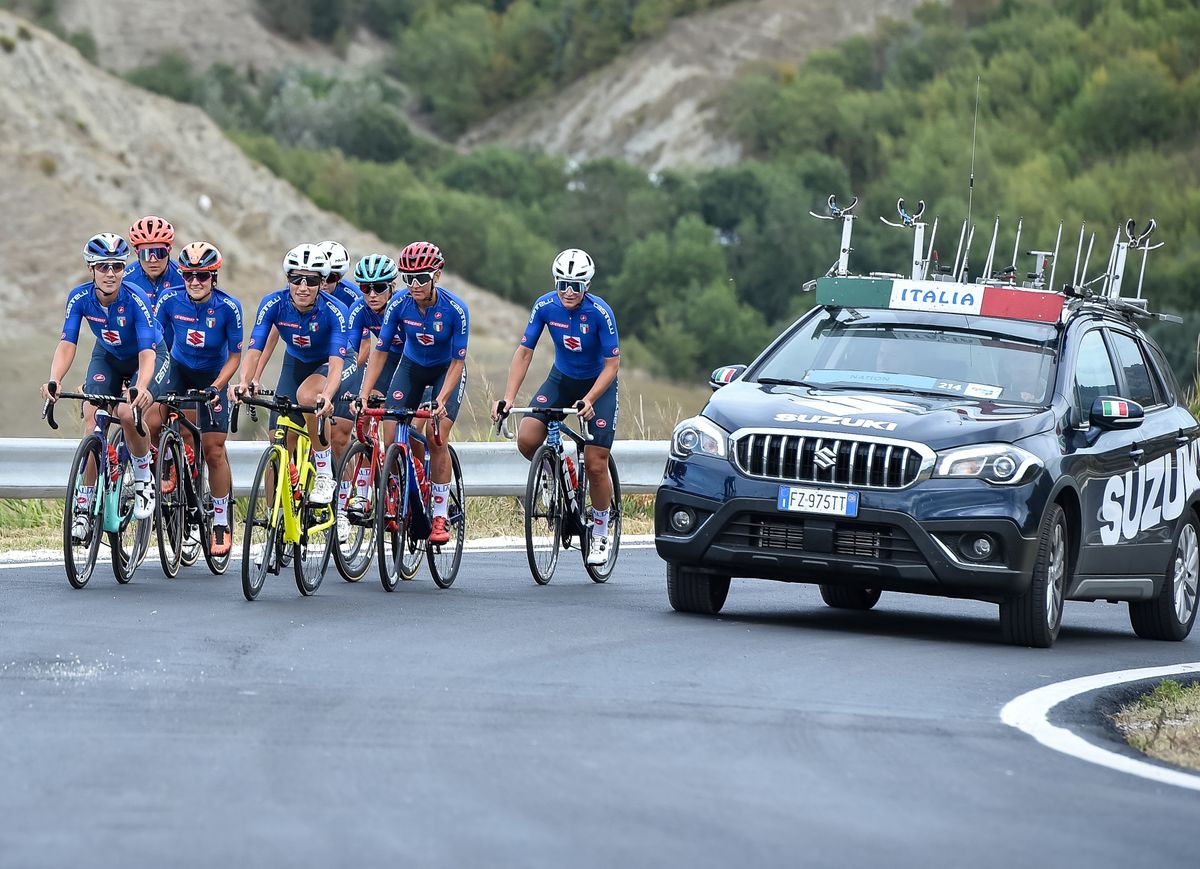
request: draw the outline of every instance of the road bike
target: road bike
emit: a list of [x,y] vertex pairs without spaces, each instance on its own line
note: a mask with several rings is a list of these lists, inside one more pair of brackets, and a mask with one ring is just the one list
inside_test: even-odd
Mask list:
[[[128,389],[129,398],[76,392],[60,392],[57,383],[51,382],[48,386],[57,399],[73,399],[96,405],[95,426],[80,442],[72,460],[64,503],[63,522],[64,563],[69,583],[78,590],[86,586],[94,570],[102,538],[107,538],[115,578],[121,584],[128,583],[148,552],[152,519],[136,520],[133,515],[134,502],[132,461],[120,424],[110,435],[109,428],[116,422],[115,408],[120,404],[136,400],[138,388]],[[77,515],[88,516],[88,532],[83,540],[74,540],[72,528]],[[55,417],[55,402],[47,400],[41,414],[53,430],[59,429]],[[134,426],[140,435],[146,435],[141,410],[133,409]]]
[[531,458],[523,504],[527,559],[534,579],[540,586],[549,583],[556,569],[561,548],[570,548],[573,540],[578,539],[586,572],[594,582],[603,583],[611,576],[619,554],[621,531],[621,489],[616,461],[609,454],[608,469],[612,484],[612,497],[610,509],[608,559],[601,565],[587,564],[593,526],[593,509],[589,501],[588,477],[579,460],[584,448],[593,439],[585,424],[581,425],[582,433],[574,431],[565,421],[569,416],[578,416],[579,408],[507,407],[500,401],[496,431],[508,439],[514,438],[508,427],[508,415],[536,413],[547,420],[547,437]]
[[[245,599],[253,602],[261,591],[268,573],[277,575],[292,560],[297,588],[304,597],[313,594],[320,587],[329,559],[335,521],[332,504],[313,504],[310,499],[317,471],[311,453],[311,443],[302,414],[319,412],[323,399],[314,407],[301,406],[286,396],[278,396],[268,389],[238,394],[231,421],[231,431],[237,433],[240,405],[249,405],[252,419],[256,419],[256,408],[263,408],[278,414],[272,442],[264,452],[257,469],[244,521],[242,556],[242,586]],[[323,447],[327,446],[324,417],[318,417],[318,439]],[[289,454],[288,441],[294,442]]]
[[[213,500],[209,484],[207,464],[203,457],[201,428],[184,413],[184,407],[195,406],[198,412],[211,413],[211,393],[193,390],[181,394],[171,393],[158,398],[167,413],[158,444],[156,466],[157,501],[154,519],[161,565],[167,578],[174,578],[185,561],[190,539],[199,538],[199,547],[212,574],[221,576],[227,568],[231,553],[218,556],[210,552],[213,527]],[[229,534],[233,533],[233,501],[226,513],[230,518]],[[181,427],[191,434],[191,444],[183,438]],[[195,449],[201,450],[198,461]]]

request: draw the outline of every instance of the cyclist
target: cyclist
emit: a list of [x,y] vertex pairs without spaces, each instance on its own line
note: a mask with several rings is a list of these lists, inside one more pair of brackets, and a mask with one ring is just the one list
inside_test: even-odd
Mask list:
[[[362,295],[349,310],[349,339],[348,350],[354,354],[358,366],[349,377],[344,378],[338,394],[342,397],[358,395],[370,350],[377,339],[383,322],[383,314],[393,295],[398,271],[395,261],[383,254],[375,253],[360,258],[354,269],[354,276]],[[354,416],[348,401],[339,400],[336,406],[332,442],[335,457],[339,463],[349,444]],[[338,495],[341,507],[337,515],[339,542],[344,542],[349,538],[350,526],[346,513],[351,496],[351,481],[343,480]],[[381,382],[389,384],[402,353],[389,353],[379,376]]]
[[[591,425],[592,440],[584,449],[584,460],[591,493],[594,526],[587,563],[602,566],[608,559],[608,529],[612,492],[608,469],[609,454],[615,435],[618,410],[619,343],[615,315],[603,299],[588,292],[595,270],[593,259],[581,249],[566,249],[556,256],[551,267],[556,289],[540,297],[533,306],[529,323],[512,360],[504,396],[505,405],[511,407],[528,371],[542,329],[548,329],[554,343],[555,360],[547,379],[536,391],[532,406],[561,407],[581,405],[580,418]],[[520,422],[517,441],[521,453],[529,460],[547,435],[546,417],[531,413]],[[499,420],[498,402],[492,413],[493,420]]]
[[[267,360],[262,348],[274,326],[285,346],[285,357],[275,391],[277,396],[290,398],[302,404],[316,404],[318,397],[325,400],[318,413],[326,418],[334,412],[333,402],[347,355],[348,314],[341,304],[319,290],[328,271],[327,262],[317,246],[303,243],[288,251],[282,263],[288,286],[265,297],[259,306],[243,366],[238,392],[257,391],[257,379]],[[311,495],[312,503],[330,504],[335,490],[331,448],[314,449],[314,462],[317,472]],[[306,420],[314,445],[319,444],[315,419],[307,414]],[[271,420],[272,429],[275,424],[274,414]]]
[[[469,320],[466,305],[438,284],[445,261],[439,248],[428,241],[410,243],[401,253],[398,262],[401,280],[409,291],[393,298],[385,310],[382,325],[359,390],[359,406],[365,403],[390,357],[399,348],[402,355],[389,386],[387,410],[394,412],[418,407],[427,387],[432,387],[442,436],[441,445],[429,440],[433,512],[429,542],[437,546],[449,542],[447,523],[452,468],[448,444],[450,431],[460,409],[466,382],[465,362],[469,332]],[[391,441],[395,434],[394,424],[388,426],[385,436]]]
[[155,215],[148,215],[137,220],[129,229],[129,241],[137,255],[137,260],[128,266],[123,278],[141,289],[154,306],[162,294],[172,290],[183,290],[183,282],[178,268],[171,258],[172,247],[174,240],[174,229],[168,221]]
[[[58,385],[69,371],[75,357],[80,330],[85,319],[97,339],[87,373],[87,390],[94,394],[118,396],[127,380],[139,389],[133,406],[144,412],[153,405],[169,375],[170,358],[158,324],[151,312],[151,302],[139,288],[122,280],[130,248],[124,239],[114,233],[100,233],[87,240],[83,257],[92,274],[91,280],[74,287],[67,300],[62,334],[52,360],[49,381],[40,388],[43,398],[56,401]],[[134,480],[134,518],[144,520],[153,514],[155,504],[149,437],[137,433],[130,404],[121,404],[117,410],[131,456]],[[81,543],[89,538],[89,506],[95,494],[95,478],[83,491],[84,502],[78,505],[72,526],[72,538]],[[96,407],[85,404],[85,432],[94,430]]]
[[317,246],[325,256],[330,272],[325,278],[322,289],[342,303],[348,311],[362,296],[358,287],[344,277],[350,270],[350,257],[346,248],[337,241],[327,240],[318,243]]
[[[230,417],[230,407],[225,391],[240,363],[244,330],[241,304],[235,298],[218,287],[218,274],[223,262],[221,252],[211,243],[200,241],[185,245],[177,259],[185,284],[185,291],[169,291],[159,296],[156,314],[172,357],[171,372],[165,392],[183,392],[191,389],[207,391],[211,398],[199,421],[202,437],[201,449],[209,471],[209,483],[213,499],[213,527],[210,551],[218,558],[229,553],[231,542],[228,511],[231,487],[231,473],[225,447]],[[187,410],[188,416],[195,420],[197,411]]]

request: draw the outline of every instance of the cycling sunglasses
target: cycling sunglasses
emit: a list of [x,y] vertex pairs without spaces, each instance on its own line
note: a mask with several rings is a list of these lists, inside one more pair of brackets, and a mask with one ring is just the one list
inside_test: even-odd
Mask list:
[[587,288],[587,282],[578,280],[558,280],[555,284],[555,290],[559,293],[572,293],[581,294],[585,292]]
[[422,271],[424,272],[405,273],[401,273],[400,279],[402,283],[407,286],[420,286],[432,282],[436,273],[432,271]]
[[359,284],[360,289],[364,295],[383,295],[389,292],[392,288],[391,282],[369,282]]
[[145,262],[163,260],[169,258],[170,254],[170,248],[162,246],[142,248],[138,252],[139,259]]
[[343,275],[339,273],[332,273],[325,278],[325,283],[331,283],[336,284],[342,279]]
[[322,283],[322,278],[318,275],[290,275],[288,278],[288,283],[294,286],[298,286],[303,284],[309,287],[320,287]]
[[202,284],[207,283],[214,277],[213,273],[204,271],[181,271],[182,279],[187,283],[197,281]]
[[123,272],[127,265],[122,261],[108,261],[93,264],[92,268],[97,271],[105,273],[114,273]]

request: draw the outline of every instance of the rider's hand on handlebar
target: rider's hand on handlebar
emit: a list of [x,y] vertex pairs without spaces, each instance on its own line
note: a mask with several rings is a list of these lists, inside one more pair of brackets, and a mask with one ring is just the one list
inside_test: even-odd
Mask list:
[[[154,404],[154,397],[148,389],[138,389],[136,394],[130,402],[134,408],[143,412],[149,409]],[[130,393],[128,389],[124,392],[128,400]]]
[[[511,407],[513,402],[504,399],[494,401],[491,414],[491,419],[495,422],[499,422],[502,416],[508,416],[507,408]],[[500,407],[504,405],[504,410]]]
[[41,385],[40,392],[43,399],[53,402],[57,401],[58,385],[56,381],[49,381]]
[[579,418],[584,421],[589,421],[596,416],[591,400],[590,402],[586,397],[574,403],[574,407],[578,409]]
[[328,418],[332,417],[334,410],[334,403],[331,396],[323,395],[317,398],[316,407],[316,416]]

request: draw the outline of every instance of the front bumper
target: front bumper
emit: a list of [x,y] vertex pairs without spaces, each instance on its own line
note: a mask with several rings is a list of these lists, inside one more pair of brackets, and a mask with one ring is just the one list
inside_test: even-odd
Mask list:
[[[686,462],[671,460],[655,501],[656,550],[664,560],[732,576],[827,584],[999,601],[1028,589],[1037,550],[1036,532],[1044,483],[1037,481],[1011,490],[973,481],[926,480],[904,490],[862,491],[858,517],[833,517],[782,511],[777,506],[779,483],[746,478],[720,459],[693,457]],[[993,557],[985,562],[971,562],[958,546],[963,534],[987,533],[997,545]],[[688,508],[696,519],[684,535],[671,528],[670,517],[679,507]]]

